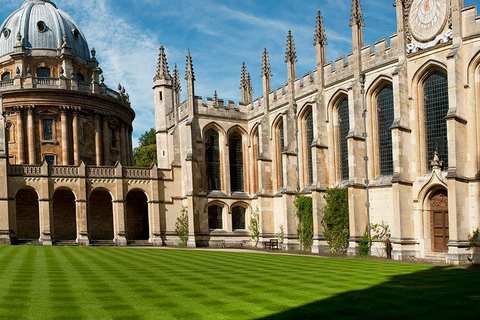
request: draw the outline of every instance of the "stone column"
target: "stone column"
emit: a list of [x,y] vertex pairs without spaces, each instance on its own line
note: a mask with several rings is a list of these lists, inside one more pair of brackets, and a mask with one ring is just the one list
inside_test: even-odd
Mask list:
[[116,246],[127,246],[126,229],[126,221],[125,217],[126,211],[125,204],[126,204],[124,191],[123,178],[123,168],[120,163],[116,168],[116,177],[118,178],[116,184],[117,193],[116,194],[116,199],[113,200],[113,212],[114,220],[113,218],[114,226],[114,241]]
[[100,114],[96,113],[95,114],[94,118],[95,134],[95,140],[96,160],[96,165],[101,167],[102,163],[101,145],[100,130]]
[[123,122],[120,126],[120,133],[121,139],[122,140],[118,141],[121,154],[121,161],[122,165],[126,166],[128,165],[127,160],[127,154],[128,144],[126,136],[126,130],[125,125]]
[[78,110],[73,111],[73,120],[72,124],[73,136],[73,144],[74,164],[76,166],[78,166],[80,161],[79,146],[79,117]]
[[133,153],[133,145],[132,138],[133,128],[130,126],[129,125],[128,132],[129,149],[130,165],[134,166]]
[[23,107],[18,107],[16,108],[17,116],[17,139],[18,155],[18,159],[17,164],[25,164],[25,144],[24,133],[23,112]]
[[61,136],[62,156],[62,164],[64,165],[68,165],[70,164],[69,159],[69,153],[68,132],[68,126],[67,109],[66,107],[62,107],[60,108],[61,116],[61,128],[62,134],[61,132],[62,138]]
[[104,157],[104,165],[109,166],[111,165],[110,160],[111,162],[110,155],[110,134],[108,120],[107,115],[105,115],[103,119],[103,137]]
[[34,108],[35,107],[31,106],[27,108],[28,112],[27,120],[28,140],[29,162],[29,164],[36,164],[36,145],[35,136],[34,115]]

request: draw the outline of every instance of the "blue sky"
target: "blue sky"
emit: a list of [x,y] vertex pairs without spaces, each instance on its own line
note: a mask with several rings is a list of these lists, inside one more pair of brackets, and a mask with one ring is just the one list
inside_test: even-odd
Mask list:
[[[286,83],[286,67],[284,61],[285,44],[288,30],[292,30],[298,54],[297,74],[302,75],[315,67],[315,49],[312,44],[317,10],[322,9],[328,36],[327,59],[332,60],[351,51],[351,32],[349,25],[351,0],[148,0],[54,0],[58,7],[70,14],[77,22],[87,38],[90,46],[95,48],[108,85],[115,89],[119,82],[126,87],[137,115],[135,122],[135,138],[154,125],[154,111],[152,91],[152,79],[155,73],[159,44],[166,46],[170,71],[177,62],[183,79],[186,51],[191,49],[196,77],[196,96],[211,97],[216,89],[221,98],[239,101],[241,97],[239,87],[241,65],[244,60],[252,77],[255,97],[261,96],[261,83],[260,74],[262,49],[267,46],[270,55],[273,75],[272,89]],[[373,44],[377,39],[387,38],[396,31],[395,18],[395,9],[392,5],[393,0],[362,0],[366,26],[364,30],[365,44]],[[4,19],[15,9],[19,7],[23,0],[3,0],[0,9],[0,19]],[[480,0],[465,0],[465,5],[474,4],[480,5]]]

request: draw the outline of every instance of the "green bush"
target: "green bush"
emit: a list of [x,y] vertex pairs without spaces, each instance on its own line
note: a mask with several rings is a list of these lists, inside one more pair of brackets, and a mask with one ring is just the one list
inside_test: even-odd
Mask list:
[[372,242],[372,241],[369,236],[368,232],[368,228],[367,228],[359,244],[359,255],[362,256],[370,256],[370,250]]
[[468,250],[471,250],[475,248],[478,241],[479,243],[480,241],[480,229],[477,227],[473,232],[473,234],[468,236],[469,246]]
[[259,224],[259,211],[258,206],[253,213],[252,211],[252,216],[250,220],[249,228],[251,232],[251,238],[254,243],[254,246],[257,247],[259,240],[260,231]]
[[303,250],[310,250],[313,243],[313,202],[311,197],[297,195],[296,198],[295,205],[297,210],[296,214],[299,220],[297,231],[300,243]]
[[349,232],[348,192],[348,189],[333,188],[327,190],[324,196],[326,203],[324,210],[324,215],[322,220],[322,224],[324,228],[324,235],[329,245],[331,253],[345,254],[348,248]]
[[177,219],[175,225],[175,230],[177,235],[180,239],[180,243],[179,244],[186,247],[188,242],[189,234],[189,229],[188,212],[187,208],[184,206],[182,206],[181,214]]

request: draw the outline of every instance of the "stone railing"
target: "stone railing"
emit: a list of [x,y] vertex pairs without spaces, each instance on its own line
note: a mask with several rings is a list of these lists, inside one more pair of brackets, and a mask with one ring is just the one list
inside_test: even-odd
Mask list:
[[78,90],[84,92],[92,92],[91,84],[87,82],[83,81],[79,81],[77,85],[78,85]]
[[126,167],[128,168],[123,168],[123,176],[126,178],[134,178],[147,179],[151,177],[151,169],[149,168],[130,168]]
[[89,177],[114,177],[116,176],[115,171],[116,168],[114,167],[87,167],[86,174]]
[[79,175],[79,167],[71,166],[52,166],[50,167],[49,168],[49,172],[51,176],[58,177],[75,177]]
[[106,87],[105,95],[106,95],[110,97],[118,100],[122,100],[122,99],[121,95],[117,92],[111,89],[107,88]]
[[42,166],[30,165],[10,165],[8,170],[8,174],[14,176],[42,176]]
[[14,80],[12,79],[13,80],[8,80],[0,81],[0,89],[5,88],[7,88],[14,85]]
[[57,78],[35,78],[35,81],[36,87],[58,87],[59,85],[59,79]]

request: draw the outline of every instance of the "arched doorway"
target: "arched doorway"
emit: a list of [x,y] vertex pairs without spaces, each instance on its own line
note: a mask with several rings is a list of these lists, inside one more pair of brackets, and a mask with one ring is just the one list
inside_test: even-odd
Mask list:
[[88,225],[90,237],[92,241],[113,241],[114,237],[113,209],[112,204],[112,198],[109,192],[104,190],[94,190],[91,194],[89,200]]
[[446,190],[442,189],[434,192],[430,198],[430,223],[431,227],[432,247],[432,251],[437,252],[447,252],[448,248],[447,244],[449,240],[449,232],[448,209],[448,195]]
[[128,241],[143,240],[149,240],[149,230],[148,207],[148,200],[144,192],[140,191],[132,191],[128,193],[126,200],[126,232]]
[[55,241],[75,241],[77,237],[76,222],[76,209],[75,196],[71,190],[56,190],[53,196],[53,236]]
[[38,241],[40,237],[40,227],[38,195],[34,189],[22,189],[17,192],[15,199],[16,207],[16,238],[19,242],[30,241]]

